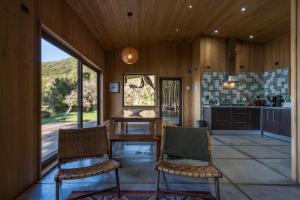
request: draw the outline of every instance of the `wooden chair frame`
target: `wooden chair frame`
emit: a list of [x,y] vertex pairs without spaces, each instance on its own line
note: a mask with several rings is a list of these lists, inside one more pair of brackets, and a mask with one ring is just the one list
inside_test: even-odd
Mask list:
[[[62,169],[61,166],[63,164],[72,162],[82,160],[93,158],[102,158],[103,154],[102,156],[98,155],[94,154],[96,155],[85,156],[63,159],[58,156],[58,172],[55,178],[56,186],[56,200],[59,200],[60,188],[63,180],[81,179],[82,178],[94,176],[103,174],[113,170],[115,171],[115,176],[116,186],[111,188],[108,189],[115,189],[116,189],[118,194],[118,198],[121,198],[120,186],[119,179],[119,175],[118,168],[120,168],[121,167],[119,163],[110,159],[106,162],[112,161],[113,162],[115,166],[110,170],[104,170],[102,174],[102,172],[91,174],[93,173],[88,173],[83,177],[75,177],[75,178],[71,176],[67,179],[66,177],[62,178],[58,175]],[[72,199],[79,199],[90,196],[102,193],[106,191],[107,189],[103,190],[100,190],[91,192],[74,198],[69,198]],[[63,132],[74,131],[78,131],[87,129],[88,128],[84,128],[80,129],[61,129],[59,130],[59,134],[63,134]],[[105,126],[101,126],[106,129],[106,137],[105,135],[106,140],[106,144],[107,148],[105,154],[109,155],[109,146],[107,135],[107,129]],[[101,127],[95,127],[95,129],[100,128],[102,128]],[[94,166],[92,165],[93,166],[88,166],[90,167]],[[92,129],[94,128],[89,128]]]
[[[156,177],[156,188],[155,199],[158,200],[159,200],[161,188],[160,190],[160,170],[156,167],[157,174]],[[208,162],[208,166],[213,166],[212,162],[211,151],[211,141],[210,132],[208,128],[204,128],[206,129],[206,133],[208,140],[208,150],[210,159]],[[215,191],[216,195],[215,198],[216,200],[220,200],[220,191],[219,182],[219,178],[222,178],[222,176],[218,177],[214,177]],[[162,151],[160,158],[161,161],[164,160],[164,154],[165,156],[164,149],[164,144],[163,142]],[[188,193],[184,192],[178,192],[176,193],[180,193],[184,195],[189,195]],[[194,194],[190,194],[194,196],[196,195]],[[164,137],[165,137],[165,135],[161,136]],[[164,190],[166,191],[165,188]]]

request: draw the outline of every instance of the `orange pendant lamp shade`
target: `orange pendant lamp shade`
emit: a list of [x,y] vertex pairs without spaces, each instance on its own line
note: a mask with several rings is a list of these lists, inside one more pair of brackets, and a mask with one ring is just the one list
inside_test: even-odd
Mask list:
[[138,51],[134,48],[132,47],[128,47],[124,49],[123,49],[121,53],[121,57],[123,61],[127,64],[132,64],[136,63],[139,57]]

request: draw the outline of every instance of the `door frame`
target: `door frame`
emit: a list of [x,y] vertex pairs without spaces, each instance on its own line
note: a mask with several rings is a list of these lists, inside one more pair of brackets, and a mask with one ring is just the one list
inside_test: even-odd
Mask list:
[[182,86],[183,88],[182,81],[182,77],[159,77],[159,95],[158,99],[159,103],[159,111],[161,118],[162,116],[162,103],[161,105],[162,99],[162,81],[167,80],[174,80],[179,81],[180,84],[179,91],[180,89],[179,94],[180,94],[179,103],[180,107],[179,112],[179,126],[182,126],[182,121],[183,117],[182,113],[183,107],[183,93]]

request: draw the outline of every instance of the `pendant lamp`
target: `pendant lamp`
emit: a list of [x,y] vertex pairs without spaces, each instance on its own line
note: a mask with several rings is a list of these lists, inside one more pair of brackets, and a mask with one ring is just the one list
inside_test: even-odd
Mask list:
[[130,17],[134,16],[132,12],[128,12],[127,15],[129,18],[129,46],[123,49],[121,53],[121,57],[123,61],[127,64],[133,64],[137,62],[139,56],[138,51],[134,48],[130,46],[131,44],[131,36],[130,32],[131,24]]

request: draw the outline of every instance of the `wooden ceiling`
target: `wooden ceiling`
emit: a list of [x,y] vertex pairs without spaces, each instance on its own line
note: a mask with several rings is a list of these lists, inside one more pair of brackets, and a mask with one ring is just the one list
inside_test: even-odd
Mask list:
[[[93,33],[104,49],[109,50],[122,48],[128,45],[129,41],[129,24],[131,24],[131,42],[133,46],[137,47],[154,43],[176,41],[191,41],[200,34],[212,35],[226,37],[236,37],[244,40],[248,40],[249,35],[254,35],[254,41],[263,43],[283,33],[290,31],[290,0],[87,0],[66,0],[81,19]],[[129,19],[126,14],[131,10],[135,15]],[[241,7],[246,7],[246,12],[241,12]],[[219,30],[218,34],[213,33],[215,29]],[[191,3],[192,8],[188,8]]]

